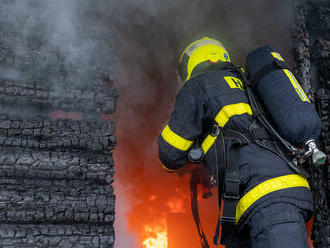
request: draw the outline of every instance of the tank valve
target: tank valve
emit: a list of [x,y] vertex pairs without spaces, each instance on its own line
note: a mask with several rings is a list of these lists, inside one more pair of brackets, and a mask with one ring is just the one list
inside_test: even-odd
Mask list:
[[305,157],[311,157],[314,165],[324,165],[327,157],[326,154],[318,149],[316,144],[315,140],[308,140],[305,144],[305,154],[304,152]]

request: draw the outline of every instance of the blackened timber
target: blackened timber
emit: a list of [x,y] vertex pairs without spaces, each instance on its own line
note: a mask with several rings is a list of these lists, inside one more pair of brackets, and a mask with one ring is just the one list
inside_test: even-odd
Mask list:
[[114,202],[113,187],[110,185],[100,185],[96,183],[79,180],[66,180],[14,179],[0,179],[0,224],[19,223],[35,223],[35,224],[48,222],[51,223],[76,223],[113,224],[114,220]]
[[32,83],[26,83],[15,80],[0,78],[0,103],[15,107],[16,106],[21,107],[23,112],[25,107],[31,107],[36,111],[45,110],[49,111],[56,110],[86,112],[94,112],[110,114],[115,113],[117,93],[116,89],[112,88],[106,83],[100,84],[96,87],[92,86],[84,88],[64,88],[64,87],[53,89],[42,84]]
[[294,50],[297,63],[297,72],[302,80],[302,86],[316,107],[321,118],[322,124],[322,130],[320,139],[321,147],[326,153],[328,157],[326,166],[316,166],[310,165],[308,169],[311,176],[310,183],[314,198],[314,222],[312,234],[313,243],[315,248],[324,247],[330,247],[330,212],[329,208],[330,204],[330,130],[330,117],[329,104],[330,82],[330,32],[329,28],[330,24],[330,2],[326,0],[317,0],[315,1],[305,0],[298,1],[296,16],[296,27],[294,39]]
[[22,147],[2,147],[0,150],[0,178],[17,178],[64,179],[73,179],[97,181],[98,183],[109,184],[113,182],[114,167],[114,163],[111,152],[97,151],[99,152],[89,151],[87,154],[85,151],[77,150],[39,150]]
[[18,146],[42,149],[69,148],[74,148],[94,150],[110,150],[114,148],[116,141],[114,134],[114,124],[109,121],[103,122],[64,120],[59,120],[55,121],[46,119],[35,118],[37,119],[19,120],[0,120],[0,145],[5,147],[12,146]]
[[80,224],[75,223],[69,224],[52,224],[48,223],[42,224],[6,224],[0,223],[0,247],[30,248],[41,247],[79,247],[102,248],[112,248],[114,243],[114,230],[112,225],[102,225]]

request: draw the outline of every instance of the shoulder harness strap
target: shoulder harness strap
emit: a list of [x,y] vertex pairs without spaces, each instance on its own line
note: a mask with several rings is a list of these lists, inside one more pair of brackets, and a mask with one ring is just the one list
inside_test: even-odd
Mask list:
[[291,70],[288,64],[284,61],[279,60],[275,59],[273,62],[268,64],[264,66],[251,78],[252,86],[254,88],[256,88],[257,84],[261,79],[272,71],[278,69],[287,69],[291,71]]

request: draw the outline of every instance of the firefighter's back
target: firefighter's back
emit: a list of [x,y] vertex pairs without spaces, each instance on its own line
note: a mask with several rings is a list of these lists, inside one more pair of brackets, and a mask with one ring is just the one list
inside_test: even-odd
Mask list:
[[[288,235],[295,236],[296,243],[294,247],[299,243],[299,247],[307,247],[306,239],[302,239],[306,233],[305,229],[300,227],[298,223],[303,223],[310,217],[313,210],[313,201],[311,193],[308,187],[283,187],[278,190],[274,190],[274,185],[283,183],[283,181],[288,180],[294,181],[298,184],[302,177],[298,175],[290,168],[285,160],[273,152],[258,145],[251,138],[249,129],[254,119],[253,115],[242,80],[238,74],[228,68],[227,70],[217,70],[211,71],[195,76],[192,80],[197,81],[200,86],[200,90],[204,91],[207,96],[212,118],[224,130],[231,130],[236,132],[249,139],[249,142],[239,148],[238,153],[240,189],[240,194],[241,200],[238,207],[245,205],[240,213],[235,215],[238,217],[239,230],[243,233],[248,229],[251,237],[247,237],[253,242],[258,243],[255,239],[259,239],[261,246],[254,245],[253,247],[271,247],[266,242],[280,242],[277,237],[284,229]],[[211,169],[217,159],[225,159],[222,153],[222,149],[206,153],[206,161]],[[239,238],[235,242],[247,243],[243,235],[239,235]],[[269,232],[269,235],[264,236],[264,240],[260,239],[261,232]],[[219,144],[223,141],[219,137],[215,140],[215,144]],[[219,161],[218,165],[224,167],[226,163]],[[232,139],[225,134],[225,142]],[[252,194],[253,191],[261,191],[256,194]],[[226,171],[223,167],[218,171]],[[276,227],[281,226],[280,230]],[[281,238],[282,242],[286,239]],[[276,228],[272,228],[275,224]],[[214,156],[218,157],[216,160]]]

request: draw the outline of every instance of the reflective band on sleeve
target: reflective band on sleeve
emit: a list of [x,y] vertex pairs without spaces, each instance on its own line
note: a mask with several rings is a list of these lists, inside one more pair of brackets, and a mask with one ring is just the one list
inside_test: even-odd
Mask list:
[[[301,99],[302,101],[306,101],[310,103],[310,101],[305,93],[297,80],[291,71],[287,69],[283,69],[284,72],[289,79],[296,92]],[[284,60],[279,53],[273,52],[271,53],[273,57],[281,61],[285,61]]]
[[210,148],[214,143],[217,137],[215,135],[215,137],[211,135],[208,135],[204,140],[201,146],[204,153],[205,154],[207,153]]
[[258,185],[252,189],[247,193],[240,199],[236,208],[236,221],[237,223],[244,213],[251,205],[262,197],[272,192],[284,189],[296,187],[303,187],[310,188],[307,180],[303,177],[299,175],[294,174],[288,175],[274,178],[266,181]]
[[188,140],[181,137],[173,132],[167,124],[166,126],[162,132],[162,136],[165,141],[172,146],[182,151],[186,151],[190,148],[193,143],[193,141]]
[[236,103],[238,104],[233,104],[224,106],[217,115],[215,119],[215,120],[218,124],[220,127],[224,127],[231,117],[235,116],[236,115],[241,115],[246,113],[250,115],[252,115],[252,110],[249,104],[243,103]]
[[177,170],[173,170],[168,168],[163,164],[161,164],[164,169],[168,172],[174,172]]

